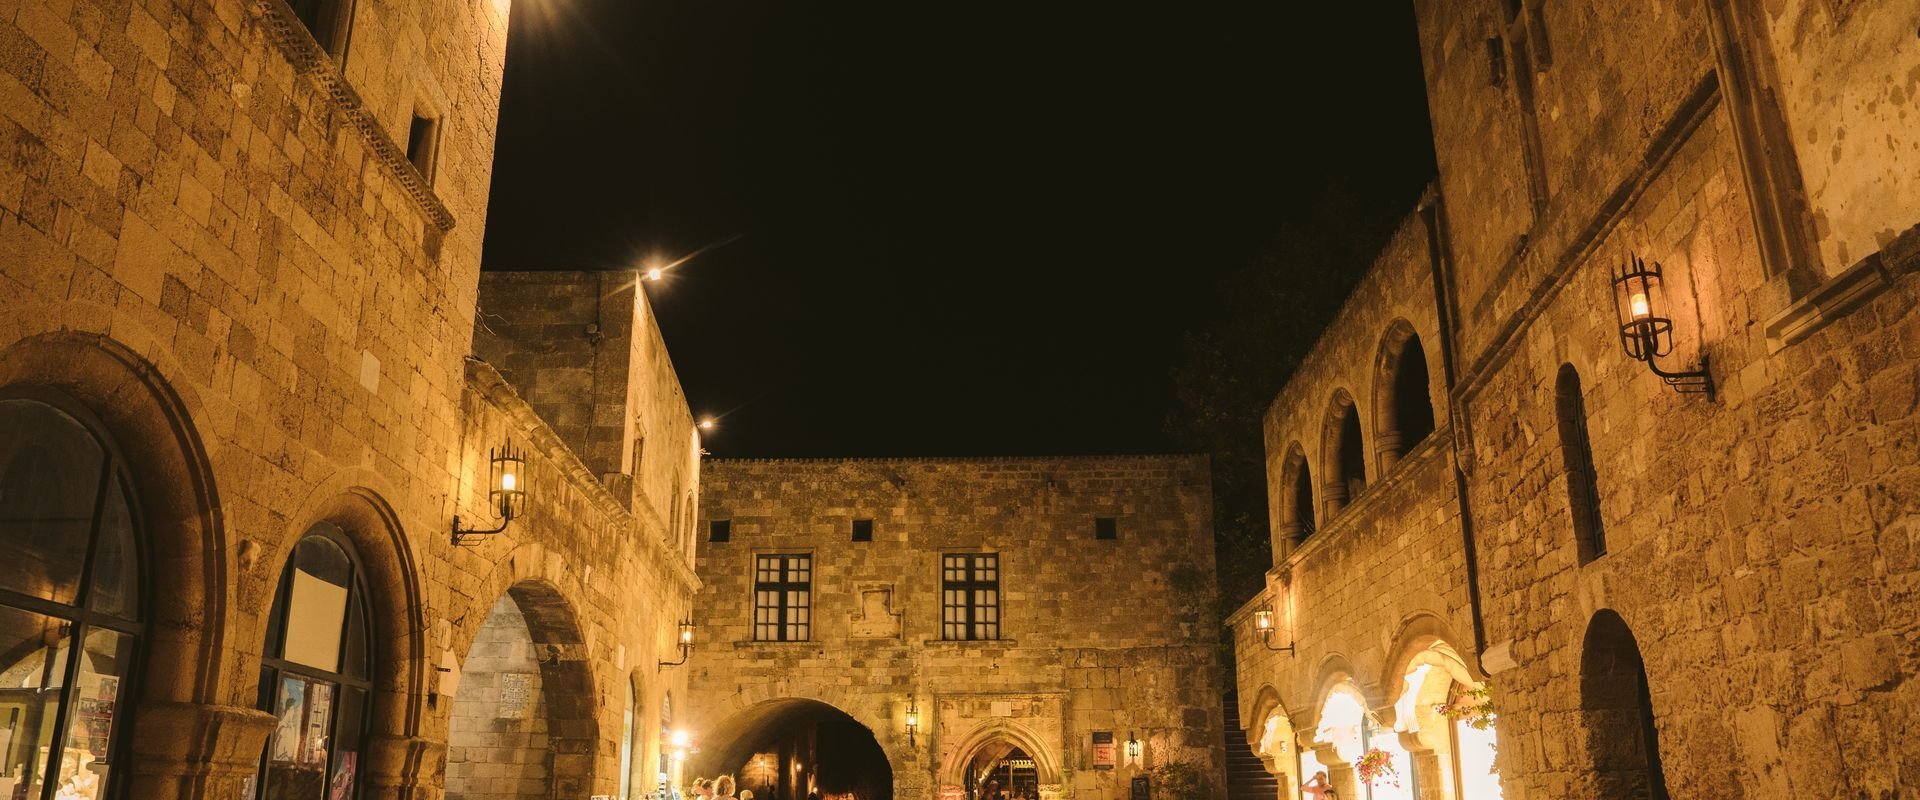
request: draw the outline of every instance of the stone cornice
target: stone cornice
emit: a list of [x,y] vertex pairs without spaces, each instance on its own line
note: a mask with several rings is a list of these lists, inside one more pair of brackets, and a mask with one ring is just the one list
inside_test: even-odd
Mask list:
[[418,206],[429,222],[443,234],[454,227],[456,220],[402,150],[387,134],[361,98],[348,82],[333,59],[311,35],[285,0],[256,0],[252,8],[268,38],[288,61],[296,73],[310,80],[359,134],[373,155]]
[[1769,352],[1777,352],[1806,339],[1818,331],[1863,305],[1895,284],[1902,275],[1920,271],[1920,225],[1916,225],[1902,234],[1879,252],[1872,254],[1813,290],[1768,320],[1765,331]]
[[[467,384],[476,394],[499,409],[521,428],[545,456],[604,513],[612,520],[626,520],[626,529],[641,530],[633,513],[601,483],[579,457],[490,364],[470,357],[466,361]],[[641,558],[655,563],[668,564],[670,574],[686,591],[696,591],[701,584],[684,555],[669,548],[663,536],[639,535],[634,537],[642,548]],[[649,509],[647,513],[655,531],[668,530]]]

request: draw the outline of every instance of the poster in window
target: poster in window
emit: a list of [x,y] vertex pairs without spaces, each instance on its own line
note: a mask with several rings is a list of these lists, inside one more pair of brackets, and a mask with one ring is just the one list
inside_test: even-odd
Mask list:
[[357,752],[345,751],[339,754],[330,783],[329,800],[351,800],[354,796],[354,780],[356,772]]
[[[85,748],[94,759],[103,761],[107,758],[118,690],[120,683],[118,676],[103,676],[98,678],[91,691],[85,693],[79,698],[76,710],[79,722],[75,729],[76,739],[85,736]],[[71,745],[79,746],[81,742],[75,741]]]
[[295,761],[299,748],[302,724],[305,714],[305,683],[301,679],[282,676],[281,681],[278,714],[269,761],[280,763],[291,763]]
[[300,761],[303,766],[324,768],[327,759],[328,738],[334,686],[317,682],[309,685],[309,698],[306,723]]
[[1145,776],[1139,776],[1131,779],[1130,786],[1129,800],[1150,800],[1150,787],[1149,778]]
[[1115,765],[1115,745],[1112,731],[1093,731],[1091,735],[1092,740],[1093,769],[1113,769]]

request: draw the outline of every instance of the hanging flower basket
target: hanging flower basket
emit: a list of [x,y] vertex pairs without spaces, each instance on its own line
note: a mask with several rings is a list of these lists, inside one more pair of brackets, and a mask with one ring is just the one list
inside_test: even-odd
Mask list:
[[1435,711],[1451,720],[1464,721],[1474,729],[1485,730],[1493,726],[1497,717],[1497,711],[1491,698],[1492,682],[1488,680],[1477,687],[1467,690],[1450,702],[1434,706]]
[[1397,773],[1392,764],[1391,756],[1385,751],[1375,748],[1366,751],[1355,763],[1356,774],[1361,781],[1369,786],[1373,786],[1382,781],[1392,786],[1398,786]]

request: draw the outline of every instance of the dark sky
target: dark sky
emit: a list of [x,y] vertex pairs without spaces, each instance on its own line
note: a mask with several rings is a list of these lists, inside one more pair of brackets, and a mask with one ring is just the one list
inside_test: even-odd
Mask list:
[[947,455],[1155,452],[1173,448],[1162,431],[1182,331],[1202,326],[1219,305],[1220,278],[1250,266],[1282,220],[1301,217],[1337,182],[1392,217],[1405,212],[1434,169],[1410,0],[1373,3],[966,4],[691,0],[515,0],[485,254],[487,269],[619,269],[730,239],[648,286],[695,414],[724,415],[708,446],[718,456]]

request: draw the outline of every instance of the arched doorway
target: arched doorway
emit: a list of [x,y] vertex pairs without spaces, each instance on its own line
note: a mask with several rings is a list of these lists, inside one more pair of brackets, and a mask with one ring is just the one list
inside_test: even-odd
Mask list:
[[[1008,719],[993,719],[978,725],[953,748],[943,763],[939,796],[948,800],[959,796],[975,800],[988,800],[990,789],[1005,790],[1009,798],[1014,797],[1013,789],[1017,786],[1028,792],[1023,796],[1037,800],[1054,800],[1061,795],[1064,785],[1058,758],[1032,731]],[[999,781],[994,787],[987,786],[991,781]]]
[[807,699],[789,698],[765,702],[737,713],[720,724],[695,734],[699,751],[690,756],[684,779],[733,775],[738,789],[753,790],[755,800],[803,800],[815,794],[828,800],[891,800],[894,794],[892,765],[872,731],[847,713],[826,703]]
[[570,609],[552,587],[530,582],[514,586],[490,607],[464,659],[451,713],[445,788],[447,800],[542,800],[585,796],[590,789],[596,740],[591,678],[581,652],[581,639]]
[[1594,780],[1594,796],[1640,800],[1666,800],[1668,794],[1660,758],[1657,728],[1643,659],[1631,631],[1618,613],[1605,608],[1594,615],[1584,639],[1581,666],[1581,711],[1587,738],[1587,753]]

